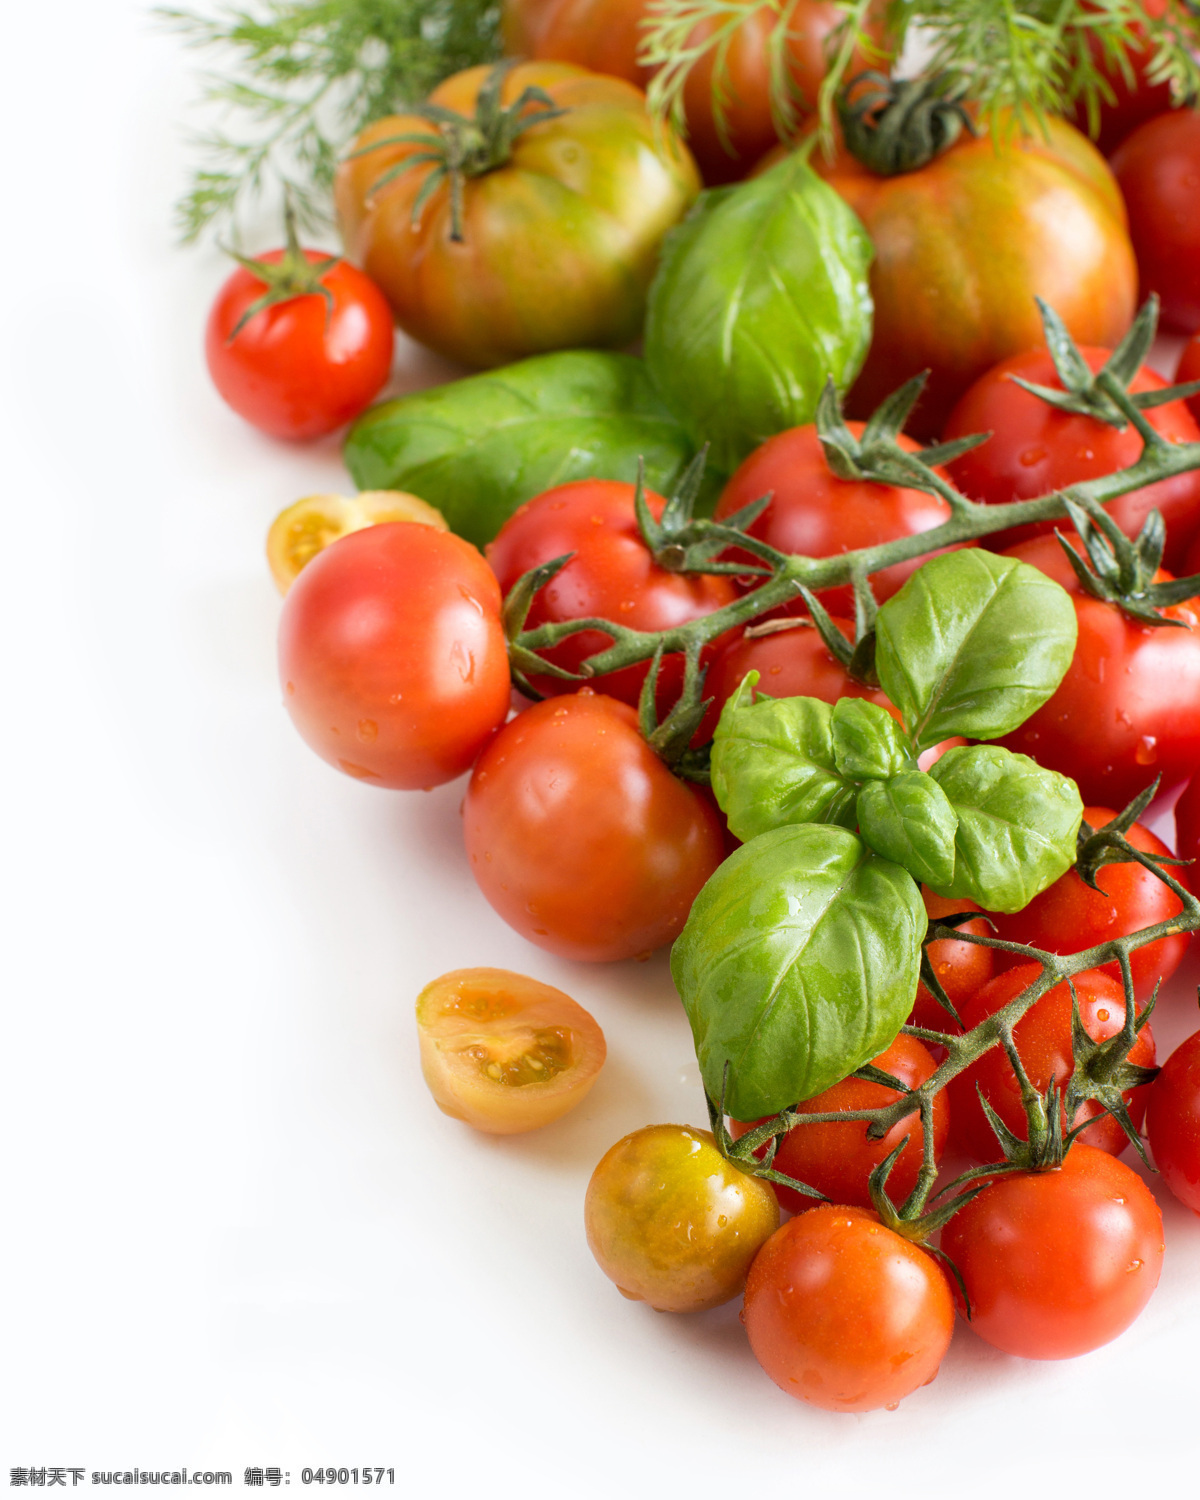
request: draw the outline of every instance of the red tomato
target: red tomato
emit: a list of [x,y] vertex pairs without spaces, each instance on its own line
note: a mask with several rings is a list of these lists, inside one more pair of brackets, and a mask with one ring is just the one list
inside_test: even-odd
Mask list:
[[[927,951],[930,962],[946,994],[960,1014],[965,1003],[991,980],[996,968],[997,950],[963,941],[942,939],[929,944]],[[959,1029],[924,984],[919,983],[910,1023],[942,1032],[953,1032]],[[978,908],[972,900],[941,898],[922,886],[922,894],[929,917],[935,919]],[[981,936],[998,936],[983,916],[960,926],[958,930]]]
[[[1133,130],[1145,121],[1171,108],[1171,92],[1169,83],[1151,83],[1146,73],[1153,58],[1153,49],[1148,45],[1144,26],[1134,21],[1129,27],[1133,40],[1129,55],[1132,77],[1128,80],[1120,67],[1106,59],[1102,45],[1090,36],[1088,40],[1093,61],[1114,95],[1112,101],[1100,101],[1096,144],[1107,156]],[[1142,0],[1141,9],[1152,18],[1161,18],[1166,12],[1168,0]],[[1090,127],[1086,109],[1077,106],[1072,120],[1080,130],[1088,132]],[[1085,10],[1100,9],[1095,3],[1085,3]]]
[[539,947],[572,958],[599,962],[641,956],[676,938],[701,887],[725,857],[721,822],[698,789],[676,778],[639,736],[636,711],[616,700],[586,690],[536,704],[505,726],[478,761],[463,804],[465,841],[473,873],[488,901],[511,926]]
[[[1033,498],[1131,466],[1141,456],[1143,441],[1130,424],[1122,432],[1092,417],[1060,411],[1015,384],[1014,376],[1061,391],[1062,387],[1048,352],[1043,347],[1018,354],[994,366],[963,395],[948,419],[944,434],[947,441],[973,433],[991,432],[991,439],[947,466],[956,485],[971,498],[990,504]],[[1166,564],[1177,568],[1200,524],[1200,474],[1197,470],[1121,496],[1106,507],[1124,532],[1132,538],[1139,532],[1151,508],[1160,510],[1168,530]],[[1146,411],[1148,422],[1170,442],[1200,442],[1200,428],[1182,400]],[[1070,522],[1058,519],[1010,529],[986,538],[986,545],[999,551],[1037,534],[1070,529]],[[1167,383],[1145,365],[1130,384],[1133,394],[1164,388]],[[1101,368],[1111,352],[1094,346],[1080,350],[1093,372]]]
[[[949,1082],[955,1143],[982,1163],[1000,1158],[1000,1148],[979,1102],[979,1091],[1013,1133],[1025,1140],[1029,1134],[1017,1078],[1003,1049],[997,1045]],[[1039,999],[1014,1027],[1014,1043],[1031,1082],[1043,1094],[1053,1080],[1065,1087],[1075,1068],[1072,1041],[1072,999],[1065,980]],[[1120,1031],[1126,1015],[1122,985],[1103,972],[1089,970],[1073,979],[1084,1029],[1095,1042],[1105,1041]],[[959,1011],[968,1030],[1000,1010],[1038,978],[1040,966],[1026,963],[999,974]],[[1081,1138],[1095,1148],[1117,1156],[1129,1143],[1119,1123],[1091,1100],[1083,1102],[1066,1128],[1095,1117]],[[1155,1048],[1150,1026],[1145,1025],[1135,1042],[1128,1059],[1137,1066],[1154,1067]],[[1134,1125],[1139,1125],[1145,1106],[1144,1088],[1123,1094]]]
[[508,713],[510,690],[506,643],[499,616],[501,599],[494,577],[476,548],[455,535],[419,523],[384,523],[344,536],[318,554],[302,571],[285,599],[280,623],[279,662],[286,706],[300,734],[320,756],[353,777],[387,788],[418,789],[449,781],[467,770]]
[[[339,260],[318,279],[332,296],[332,305],[316,292],[275,303],[255,314],[234,334],[247,309],[267,291],[267,283],[240,266],[224,283],[211,310],[206,329],[206,358],[212,379],[225,402],[250,423],[273,436],[307,440],[333,431],[362,413],[390,376],[394,339],[392,315],[386,299],[373,282],[346,260]],[[278,264],[285,252],[277,249],[259,258],[268,265]],[[321,252],[303,252],[310,264],[327,258]]]
[[1181,1043],[1168,1059],[1158,1077],[1150,1087],[1146,1113],[1146,1132],[1156,1165],[1175,1196],[1194,1212],[1200,1213],[1200,1034],[1199,1030]]
[[742,1316],[754,1354],[768,1375],[786,1394],[832,1411],[864,1411],[894,1406],[905,1396],[934,1379],[953,1333],[953,1299],[944,1273],[922,1248],[881,1225],[874,1213],[858,1208],[820,1205],[790,1220],[767,1241],[750,1267]]
[[[1103,892],[1091,889],[1072,868],[1015,915],[995,914],[996,936],[1059,954],[1071,954],[1172,918],[1182,910],[1182,904],[1163,882],[1135,862],[1105,865],[1097,877]],[[1157,981],[1169,979],[1181,963],[1191,937],[1187,933],[1164,938],[1131,954],[1131,968],[1138,1002],[1148,1001]],[[1144,852],[1170,856],[1171,850],[1138,822],[1125,835],[1134,847]],[[1083,818],[1095,828],[1109,822],[1117,815],[1110,807],[1086,807]],[[1121,968],[1114,962],[1100,970],[1119,982]],[[997,954],[1001,967],[1009,967],[1008,954]],[[1180,878],[1178,867],[1170,867],[1173,876]]]
[[[1177,803],[1175,809],[1176,835],[1176,852],[1180,858],[1194,861],[1200,859],[1200,773],[1190,781]],[[1188,872],[1195,870],[1195,866],[1185,868],[1182,877],[1178,868],[1172,868],[1172,874],[1190,887],[1196,877]]]
[[1113,156],[1112,165],[1128,209],[1131,236],[1140,273],[1142,298],[1155,291],[1161,298],[1163,322],[1191,334],[1200,324],[1200,214],[1196,213],[1200,195],[1200,112],[1180,108],[1145,122],[1123,141]]
[[[896,713],[885,694],[850,677],[828,649],[809,619],[799,619],[775,622],[762,634],[747,633],[736,637],[715,654],[704,684],[704,695],[713,699],[696,737],[700,744],[711,738],[724,705],[750,670],[758,671],[761,678],[755,690],[755,698],[764,695],[774,698],[810,696],[831,704],[843,697],[863,698]],[[834,618],[833,622],[849,642],[855,630],[850,621]]]
[[[1176,383],[1182,384],[1200,380],[1200,332],[1197,332],[1185,346],[1175,376]],[[1200,392],[1187,399],[1187,405],[1196,419],[1200,422]],[[1197,570],[1190,559],[1183,572],[1190,574]]]
[[[789,429],[768,439],[741,464],[726,485],[714,513],[718,521],[769,492],[773,498],[762,515],[748,529],[749,534],[786,553],[822,558],[933,529],[949,519],[950,509],[946,501],[917,490],[867,482],[839,480],[828,467],[814,424]],[[878,602],[889,599],[928,557],[922,556],[870,575]],[[851,617],[854,609],[852,589],[847,585],[821,591],[820,599],[830,613]],[[801,598],[780,612],[797,615],[807,612]],[[904,451],[915,452],[919,446],[902,434],[898,440]],[[860,437],[866,424],[847,423],[853,436]]]
[[[886,1187],[893,1202],[901,1204],[914,1188],[922,1165],[923,1126],[916,1113],[894,1127],[879,1141],[868,1139],[864,1122],[803,1124],[796,1126],[779,1141],[773,1168],[817,1189],[834,1203],[872,1207],[867,1183],[871,1173],[908,1135],[910,1141],[893,1166]],[[894,1103],[901,1095],[894,1089],[850,1077],[795,1107],[798,1112],[808,1114],[871,1109]],[[931,1076],[937,1066],[928,1050],[917,1040],[901,1033],[884,1052],[872,1060],[872,1065],[895,1077],[912,1090]],[[939,1157],[944,1147],[950,1120],[946,1090],[940,1091],[933,1104],[935,1152]],[[783,1206],[798,1214],[812,1207],[813,1200],[784,1185],[775,1184],[776,1194]],[[730,1131],[736,1139],[761,1121],[745,1124],[732,1121]]]
[[942,1235],[942,1248],[960,1271],[971,1302],[971,1327],[983,1340],[1008,1353],[1035,1359],[1065,1358],[1088,1352],[1112,1340],[1135,1320],[1158,1283],[1163,1257],[1162,1216],[1152,1195],[1135,1172],[1105,1153],[1076,1142],[1058,1169],[1000,1176],[953,1217]]
[[[679,626],[733,602],[739,593],[729,576],[671,572],[659,565],[641,537],[634,510],[634,486],[624,481],[580,480],[549,490],[520,506],[487,548],[487,555],[505,596],[525,572],[568,552],[575,557],[536,595],[525,628],[585,617],[601,617],[641,630],[654,631]],[[650,664],[646,662],[590,679],[593,689],[636,706]],[[612,644],[602,632],[588,630],[570,637],[544,655],[567,670],[576,670],[585,657]],[[659,702],[668,707],[677,699],[683,678],[683,654],[677,653],[665,657],[659,680]],[[544,695],[574,692],[579,684],[537,674],[530,683]],[[667,502],[660,496],[647,491],[646,500],[657,520]]]
[[1084,595],[1055,538],[1042,537],[1013,548],[1008,552],[1053,577],[1074,596],[1079,632],[1073,663],[1052,698],[1000,744],[1074,778],[1086,803],[1122,807],[1161,774],[1165,789],[1188,777],[1200,760],[1200,628],[1194,603],[1170,607],[1163,613],[1183,622],[1184,628],[1139,625],[1117,607]]

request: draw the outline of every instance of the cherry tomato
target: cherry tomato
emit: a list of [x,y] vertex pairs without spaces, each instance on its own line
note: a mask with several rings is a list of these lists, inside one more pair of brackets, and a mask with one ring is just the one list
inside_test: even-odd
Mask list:
[[[761,516],[749,527],[747,532],[781,551],[821,558],[930,530],[948,520],[951,510],[945,500],[914,489],[837,478],[828,466],[814,424],[789,429],[768,439],[741,464],[725,487],[714,513],[718,521],[765,494],[773,497]],[[870,577],[879,603],[895,594],[911,574],[927,560],[927,555],[888,567]],[[853,590],[847,585],[822,591],[819,597],[830,614],[853,615]],[[800,597],[782,612],[799,616],[807,611]],[[897,440],[905,451],[917,451],[918,445],[903,435]],[[849,423],[852,434],[861,436],[865,424]]]
[[[1180,858],[1193,861],[1200,860],[1200,774],[1196,774],[1188,784],[1175,807],[1177,853]],[[1197,872],[1195,865],[1183,867],[1182,875],[1178,867],[1173,867],[1172,872],[1181,882],[1191,887]]]
[[449,972],[425,987],[417,998],[416,1009],[422,1072],[439,1109],[489,1134],[513,1134],[541,1128],[577,1106],[593,1085],[607,1054],[602,1031],[590,1014],[563,992],[513,971],[493,968],[469,968]]
[[587,690],[538,703],[507,724],[477,762],[463,806],[466,847],[474,875],[488,901],[511,926],[536,945],[564,956],[592,962],[643,956],[677,936],[700,889],[725,856],[722,826],[710,803],[693,787],[676,778],[639,735],[636,714],[627,704]]
[[[1101,891],[1091,889],[1072,868],[1015,915],[995,914],[996,936],[1061,954],[1071,954],[1172,918],[1182,910],[1182,903],[1161,880],[1136,863],[1116,863],[1103,866],[1097,877]],[[1135,950],[1130,961],[1137,999],[1143,1003],[1150,997],[1157,982],[1168,980],[1183,960],[1191,935],[1183,932]],[[1139,823],[1134,823],[1126,835],[1132,845],[1143,852],[1169,856],[1172,850]],[[1085,807],[1084,819],[1095,828],[1110,822],[1116,815],[1111,808]],[[1119,982],[1120,966],[1114,962],[1100,970]],[[997,954],[1001,967],[1009,967],[1008,956]],[[1172,865],[1170,872],[1179,880],[1182,871]]]
[[[895,1126],[879,1141],[869,1139],[863,1122],[799,1124],[779,1140],[773,1168],[817,1189],[834,1203],[872,1207],[867,1183],[871,1173],[907,1136],[910,1140],[889,1173],[887,1190],[894,1203],[903,1203],[916,1184],[923,1157],[923,1126],[917,1113]],[[794,1107],[803,1114],[872,1109],[893,1103],[901,1096],[896,1089],[850,1077]],[[934,1073],[935,1061],[927,1049],[915,1039],[901,1033],[885,1051],[872,1060],[872,1065],[895,1077],[912,1090]],[[949,1108],[945,1089],[936,1094],[933,1107],[935,1155],[940,1156],[949,1128]],[[813,1200],[784,1185],[776,1184],[776,1193],[784,1207],[799,1214],[813,1206]],[[761,1121],[745,1124],[734,1121],[729,1128],[736,1139]]]
[[755,1254],[779,1225],[779,1205],[769,1184],[740,1170],[721,1155],[710,1132],[677,1125],[647,1126],[624,1137],[605,1154],[590,1179],[585,1200],[587,1242],[603,1272],[629,1300],[644,1301],[660,1311],[695,1312],[718,1306],[740,1293]]
[[[960,1014],[965,1003],[994,977],[997,961],[996,950],[984,946],[951,939],[940,939],[929,944],[927,951],[929,960],[947,996]],[[958,1031],[952,1019],[923,983],[919,983],[911,1019],[912,1024],[943,1032]],[[979,908],[969,899],[951,899],[940,897],[923,887],[922,894],[929,918],[936,919]],[[960,925],[957,930],[980,936],[998,936],[983,916]]]
[[984,1340],[1007,1353],[1034,1359],[1068,1358],[1102,1346],[1124,1331],[1143,1309],[1159,1280],[1163,1254],[1162,1217],[1154,1198],[1136,1174],[1112,1156],[1077,1142],[1057,1169],[999,1176],[951,1219],[942,1236],[942,1248],[960,1272],[971,1303],[971,1328]]
[[1174,1195],[1194,1212],[1200,1213],[1200,1031],[1183,1041],[1167,1060],[1158,1077],[1150,1087],[1146,1113],[1146,1132],[1155,1163]]
[[[206,357],[211,377],[225,403],[254,426],[276,437],[308,440],[336,430],[364,411],[386,382],[391,370],[394,341],[392,313],[384,296],[374,282],[347,261],[338,260],[318,278],[332,300],[316,292],[273,303],[252,315],[235,334],[245,314],[268,289],[266,282],[241,266],[224,283],[209,314],[206,330]],[[258,258],[268,266],[277,265],[287,252],[277,249]],[[309,264],[328,259],[319,251],[302,252]]]
[[[504,130],[471,150],[494,164],[461,182],[460,213],[451,180],[430,153],[442,149],[443,136],[436,123],[420,115],[390,115],[367,126],[338,170],[334,190],[339,223],[347,249],[379,284],[405,332],[449,358],[474,366],[492,366],[561,347],[623,347],[640,334],[648,289],[663,236],[682,216],[701,187],[697,167],[670,127],[651,121],[641,92],[627,83],[563,63],[535,62],[514,66],[504,76],[499,103],[508,109],[531,87],[540,90],[558,110],[510,139]],[[436,86],[427,103],[461,117],[463,134],[486,135],[487,115],[477,115],[481,92],[494,69],[481,65],[455,74]]]
[[1071,667],[1051,699],[1000,743],[1076,780],[1085,802],[1121,808],[1161,774],[1164,790],[1188,776],[1200,761],[1200,628],[1194,602],[1167,608],[1164,614],[1181,622],[1184,628],[1141,625],[1114,606],[1084,594],[1054,537],[1040,537],[1007,552],[1041,569],[1074,595],[1079,637]]
[[[761,674],[754,692],[755,700],[764,695],[774,698],[810,696],[831,704],[843,697],[863,698],[896,713],[882,689],[870,687],[849,676],[825,645],[809,618],[766,621],[729,641],[715,655],[704,683],[704,697],[712,699],[697,736],[699,744],[711,739],[724,704],[751,669]],[[853,639],[854,627],[848,620],[834,618],[833,622],[848,641]]]
[[[656,561],[639,532],[634,507],[634,486],[624,481],[581,480],[551,489],[520,506],[485,550],[505,596],[526,571],[569,552],[575,556],[535,597],[525,628],[590,616],[609,619],[639,630],[654,631],[681,625],[733,602],[739,593],[730,576],[670,572]],[[576,634],[543,654],[552,662],[574,672],[587,656],[611,644],[611,638],[594,630]],[[649,662],[592,678],[588,684],[598,691],[636,706]],[[659,679],[659,700],[666,708],[675,702],[683,681],[683,653],[665,656]],[[544,695],[574,692],[578,683],[535,674],[530,684]],[[650,491],[645,496],[655,520],[661,516],[666,500]],[[714,642],[703,659],[718,647]]]
[[1138,127],[1115,151],[1111,164],[1126,201],[1132,239],[1140,272],[1142,297],[1155,292],[1161,297],[1163,322],[1190,334],[1200,325],[1200,217],[1195,210],[1200,193],[1200,113],[1192,109],[1179,109],[1157,116]]
[[[1200,380],[1200,332],[1196,332],[1185,346],[1175,376],[1176,383],[1183,384]],[[1200,393],[1187,398],[1186,403],[1196,419],[1200,423]],[[1190,557],[1183,571],[1187,575],[1200,570]],[[1193,553],[1197,552],[1194,545]]]
[[1053,305],[1079,343],[1113,346],[1128,328],[1135,310],[1137,272],[1120,194],[1106,163],[1090,142],[1063,120],[1048,118],[1045,127],[998,145],[988,129],[977,138],[966,137],[919,170],[881,178],[843,152],[829,165],[818,150],[810,160],[862,219],[877,253],[870,273],[876,328],[865,366],[848,398],[851,414],[865,417],[905,380],[926,368],[932,371],[926,390],[909,423],[909,431],[923,438],[937,434],[963,390],[1001,359],[1038,344],[1041,334],[1035,295]]
[[[733,181],[778,140],[770,105],[771,63],[770,35],[779,20],[778,12],[746,2],[747,18],[730,32],[724,58],[727,71],[723,94],[727,139],[721,139],[714,107],[714,55],[709,51],[691,71],[684,86],[683,103],[688,143],[708,184]],[[637,62],[643,27],[652,10],[648,0],[506,0],[503,19],[507,51],[514,54],[576,63],[647,87],[655,71]],[[788,12],[784,65],[793,98],[803,115],[813,111],[827,67],[826,45],[845,13],[829,0],[799,0]],[[726,17],[697,23],[684,45],[694,48]],[[876,42],[883,42],[882,18],[877,14],[866,18],[866,28]],[[860,51],[850,63],[850,74],[872,64]]]
[[411,494],[395,491],[364,491],[352,497],[329,493],[307,496],[282,511],[271,525],[267,540],[267,557],[273,578],[281,594],[286,594],[299,573],[320,551],[343,535],[383,522],[405,521],[431,525],[441,530],[448,530],[447,522],[438,510]]
[[[1094,64],[1112,92],[1113,99],[1099,101],[1096,144],[1108,156],[1130,132],[1147,120],[1171,108],[1171,91],[1169,83],[1152,83],[1147,75],[1154,51],[1148,42],[1145,27],[1135,20],[1129,25],[1131,43],[1128,59],[1132,76],[1128,78],[1120,66],[1106,58],[1102,44],[1089,35],[1088,42]],[[1159,19],[1165,14],[1169,0],[1142,0],[1140,9],[1152,18]],[[1073,122],[1081,131],[1091,133],[1086,109],[1079,105],[1073,113]],[[1085,9],[1095,11],[1101,7],[1085,0]]]
[[[980,1091],[1011,1132],[1027,1140],[1028,1130],[1018,1080],[1002,1047],[996,1045],[949,1083],[954,1143],[983,1163],[1000,1159],[1000,1148],[979,1102]],[[1069,984],[1063,981],[1038,1000],[1014,1027],[1014,1043],[1033,1086],[1044,1094],[1053,1080],[1065,1087],[1073,1073],[1072,1002]],[[1101,971],[1087,971],[1073,979],[1084,1029],[1094,1042],[1104,1041],[1118,1033],[1126,1019],[1123,986]],[[1037,979],[1041,972],[1037,964],[1023,964],[999,974],[959,1011],[968,1030],[1000,1010]],[[1093,1147],[1116,1156],[1129,1144],[1121,1125],[1095,1101],[1083,1101],[1070,1121],[1064,1120],[1064,1129],[1090,1118],[1096,1121],[1079,1137]],[[1147,1068],[1155,1065],[1155,1044],[1148,1024],[1142,1028],[1129,1054],[1130,1063]],[[1145,1107],[1144,1087],[1123,1093],[1132,1121],[1139,1126]]]
[[449,781],[466,771],[509,712],[510,688],[506,643],[499,616],[501,597],[494,576],[477,549],[458,537],[425,524],[392,522],[350,533],[321,552],[303,571],[285,598],[280,624],[279,661],[285,705],[301,735],[320,756],[349,775],[384,788],[417,789]]
[[[1131,466],[1140,457],[1144,443],[1131,424],[1119,430],[1093,417],[1059,411],[1015,383],[1014,376],[1054,389],[1063,389],[1048,352],[1043,347],[1019,353],[993,367],[966,392],[950,414],[944,434],[947,441],[973,433],[991,432],[990,440],[947,465],[955,484],[970,497],[990,504],[1037,497]],[[1200,470],[1138,489],[1109,503],[1107,509],[1127,535],[1136,537],[1152,508],[1160,510],[1167,528],[1166,564],[1178,568],[1200,524]],[[1148,422],[1170,442],[1199,442],[1200,428],[1183,401],[1178,401],[1146,411]],[[1068,521],[1045,521],[1004,531],[985,539],[988,546],[998,551],[1038,534],[1071,529]],[[1144,365],[1129,385],[1133,394],[1163,389],[1168,383]],[[1101,369],[1111,351],[1087,346],[1080,351],[1093,372]]]
[[742,1316],[754,1353],[768,1375],[787,1394],[828,1410],[861,1412],[894,1405],[935,1377],[953,1332],[954,1304],[945,1276],[932,1257],[915,1244],[881,1225],[874,1213],[858,1208],[820,1205],[790,1220],[769,1239],[751,1266]]

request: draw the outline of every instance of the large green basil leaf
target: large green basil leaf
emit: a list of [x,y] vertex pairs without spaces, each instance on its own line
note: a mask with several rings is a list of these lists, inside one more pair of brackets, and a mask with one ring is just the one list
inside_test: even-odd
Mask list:
[[855,780],[888,778],[915,766],[903,732],[891,714],[878,705],[865,700],[847,697],[838,700],[832,708],[831,731],[836,767],[843,776]]
[[956,735],[987,740],[1009,733],[1051,697],[1070,664],[1076,643],[1077,620],[1071,598],[1057,583],[1030,565],[973,547],[933,557],[878,611],[876,666],[883,689],[902,713],[907,729],[920,748]]
[[704,192],[681,225],[669,232],[649,295],[644,355],[662,394],[698,444],[710,441],[715,466],[728,472],[768,436],[811,420],[828,376],[843,390],[858,373],[870,340],[873,310],[868,281],[871,244],[853,211],[795,153],[764,174],[736,186]]
[[856,807],[861,837],[877,853],[903,866],[914,878],[936,888],[952,881],[955,871],[957,814],[936,780],[916,769],[882,780],[868,781],[859,792]]
[[870,852],[855,835],[836,827],[806,824],[775,829],[745,845],[719,867],[695,900],[687,923],[672,951],[672,972],[690,1021],[705,1087],[719,1101],[730,1065],[725,1107],[734,1118],[749,1121],[821,1092],[888,1047],[909,1014],[916,991],[927,916],[918,887],[904,869]]
[[951,749],[931,767],[930,774],[948,798],[957,816],[954,879],[944,886],[930,882],[937,894],[951,898],[970,898],[986,909],[1007,913],[1017,912],[1073,865],[1083,806],[1074,781],[998,746],[984,745]]
[[624,354],[590,351],[563,351],[536,357],[377,405],[352,427],[345,445],[344,459],[359,488],[407,490],[439,508],[454,531],[480,546],[490,541],[519,504],[560,483],[593,477],[633,481],[641,457],[648,487],[669,494],[695,450],[683,429],[662,403],[642,361]]
[[759,674],[751,672],[725,704],[714,737],[711,758],[712,789],[734,835],[745,842],[781,825],[801,823],[832,823],[854,829],[856,818],[854,807],[856,787],[841,776],[836,769],[830,727],[832,708],[815,698],[801,697],[777,700],[765,696],[753,703],[751,694]]

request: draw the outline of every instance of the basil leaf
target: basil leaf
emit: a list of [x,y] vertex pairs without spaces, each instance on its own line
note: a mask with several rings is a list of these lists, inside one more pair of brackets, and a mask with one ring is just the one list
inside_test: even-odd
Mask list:
[[776,829],[751,841],[724,862],[701,890],[672,953],[672,972],[690,1022],[705,1086],[714,1099],[721,1099],[727,1061],[730,1065],[724,1106],[735,1118],[750,1121],[816,1095],[888,1047],[910,1012],[916,990],[927,915],[917,885],[900,867],[872,853],[852,834],[835,827],[807,824]]
[[536,357],[377,405],[352,427],[345,444],[344,459],[359,488],[409,490],[440,509],[455,532],[482,547],[521,503],[560,483],[592,477],[634,481],[639,457],[644,458],[646,485],[669,495],[694,451],[687,435],[656,394],[643,361],[623,354],[588,351],[564,351]]
[[856,215],[795,153],[764,174],[740,184],[703,193],[681,225],[668,233],[649,296],[645,341],[646,362],[668,405],[680,416],[695,443],[711,442],[714,464],[728,472],[768,436],[812,420],[821,391],[830,375],[841,390],[853,382],[870,342],[872,310],[868,279],[871,245]]
[[958,820],[954,808],[937,782],[917,769],[884,780],[869,780],[859,793],[856,806],[861,838],[880,855],[904,867],[913,878],[932,887],[949,884],[954,877],[956,855],[955,836]]
[[854,829],[856,788],[840,776],[836,768],[830,729],[831,707],[808,696],[777,700],[765,696],[753,703],[751,694],[759,674],[750,672],[724,707],[715,733],[711,756],[711,787],[734,835],[745,842],[782,825],[805,823],[831,823]]
[[877,704],[854,698],[841,698],[833,705],[831,721],[831,734],[836,767],[843,776],[855,780],[888,778],[915,766],[904,734],[891,714]]
[[930,774],[948,798],[958,818],[953,879],[945,885],[929,882],[937,894],[951,899],[969,897],[985,909],[1007,913],[1019,911],[1075,863],[1077,834],[1084,809],[1075,782],[1025,757],[994,745],[951,749],[931,767]]
[[1077,632],[1075,609],[1068,594],[1056,582],[1029,565],[975,547],[935,556],[910,577],[901,590],[881,607],[877,620],[876,668],[884,691],[901,712],[912,740],[920,749],[955,735],[988,740],[1011,732],[1052,696],[1072,660]]

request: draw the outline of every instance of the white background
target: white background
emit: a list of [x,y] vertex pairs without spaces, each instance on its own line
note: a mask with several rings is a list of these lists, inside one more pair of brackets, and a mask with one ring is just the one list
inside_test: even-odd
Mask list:
[[[1001,1357],[960,1327],[939,1379],[891,1413],[836,1417],[792,1402],[758,1370],[731,1307],[689,1320],[624,1302],[593,1265],[582,1235],[581,1198],[593,1163],[623,1132],[652,1121],[704,1122],[698,1075],[664,958],[599,969],[551,959],[509,931],[476,892],[459,843],[460,783],[429,794],[385,794],[338,776],[305,749],[282,713],[272,659],[279,604],[262,557],[271,517],[300,494],[347,485],[336,442],[298,450],[259,437],[224,409],[209,386],[200,351],[203,316],[228,263],[172,244],[169,204],[184,182],[183,124],[195,61],[125,0],[66,0],[55,8],[7,6],[3,47],[3,578],[3,946],[0,1484],[11,1466],[226,1468],[319,1465],[393,1466],[397,1493],[445,1496],[871,1495],[993,1495],[1160,1482],[1197,1453],[1196,1350],[1200,1337],[1200,1222],[1163,1193],[1168,1249],[1162,1285],[1140,1322],[1112,1346],[1072,1363],[1039,1364]],[[516,967],[569,990],[607,1031],[611,1059],[585,1106],[558,1126],[524,1139],[485,1140],[435,1111],[418,1075],[411,1003],[424,982],[467,963]],[[1194,960],[1155,1023],[1162,1055],[1196,1025]],[[410,351],[409,381],[429,377]]]

